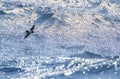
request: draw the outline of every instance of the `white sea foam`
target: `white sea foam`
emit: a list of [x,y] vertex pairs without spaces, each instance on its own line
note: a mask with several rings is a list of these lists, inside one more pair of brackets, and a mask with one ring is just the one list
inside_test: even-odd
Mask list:
[[[0,25],[1,23],[0,30],[0,52],[1,65],[5,61],[11,62],[6,59],[11,59],[12,63],[14,63],[16,67],[22,68],[25,71],[19,73],[20,75],[11,76],[10,79],[29,79],[52,78],[52,77],[56,79],[65,78],[69,79],[70,77],[76,79],[75,77],[79,72],[85,75],[91,71],[92,69],[91,74],[102,70],[99,69],[104,67],[117,69],[116,73],[111,76],[112,78],[116,79],[116,74],[118,78],[117,72],[119,74],[119,59],[115,60],[104,58],[98,58],[98,59],[90,57],[90,58],[82,58],[78,56],[85,51],[89,51],[102,56],[111,56],[120,55],[120,19],[119,15],[120,15],[119,1],[117,0],[114,1],[110,0],[28,0],[1,0],[0,5]],[[30,29],[34,24],[36,25],[35,32],[28,37],[27,39],[23,39],[25,31]],[[108,71],[99,72],[101,73],[106,72],[102,76],[96,77],[95,75],[94,78],[91,76],[92,79],[96,79],[100,77],[103,77],[100,79],[108,78],[112,73],[107,72]],[[2,74],[2,79],[6,78],[4,74]],[[53,17],[49,15],[53,13]],[[74,57],[77,53],[78,57]],[[13,62],[13,60],[17,60],[17,62]],[[105,74],[109,74],[108,76],[104,75]],[[10,67],[14,67],[11,64]],[[86,77],[82,79],[87,79]],[[73,57],[68,57],[71,56]],[[82,76],[84,75],[79,75]]]

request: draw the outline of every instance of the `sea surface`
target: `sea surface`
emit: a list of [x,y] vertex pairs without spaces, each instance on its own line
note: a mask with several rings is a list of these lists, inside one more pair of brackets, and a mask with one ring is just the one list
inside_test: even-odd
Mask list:
[[[0,79],[120,79],[120,0],[0,0]],[[30,29],[34,24],[35,26],[34,33],[30,34],[26,39],[24,39],[25,31]]]

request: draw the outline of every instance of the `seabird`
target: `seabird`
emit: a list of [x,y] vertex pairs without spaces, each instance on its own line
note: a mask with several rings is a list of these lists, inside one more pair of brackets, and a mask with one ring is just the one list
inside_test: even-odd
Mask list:
[[35,27],[35,25],[33,25],[28,32],[28,30],[26,30],[24,39],[28,37],[30,34],[34,33],[34,31],[33,31]]

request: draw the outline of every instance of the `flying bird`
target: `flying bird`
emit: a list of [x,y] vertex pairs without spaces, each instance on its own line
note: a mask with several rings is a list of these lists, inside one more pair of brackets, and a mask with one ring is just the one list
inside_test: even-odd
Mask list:
[[28,30],[25,31],[25,35],[24,39],[28,37],[30,34],[34,33],[34,31],[35,25],[33,25],[28,32]]

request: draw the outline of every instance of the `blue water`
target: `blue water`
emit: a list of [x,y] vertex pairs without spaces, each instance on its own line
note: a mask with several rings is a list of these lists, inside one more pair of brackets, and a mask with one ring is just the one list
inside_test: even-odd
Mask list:
[[[1,0],[0,3],[0,79],[120,79],[120,26],[120,18],[119,16],[120,4],[118,0],[88,0],[63,0],[59,1],[55,0],[45,0],[47,1],[42,0],[36,1],[38,0],[18,0],[20,1],[14,0]],[[24,40],[25,31],[30,29],[34,24],[35,26],[34,33],[33,33]]]

